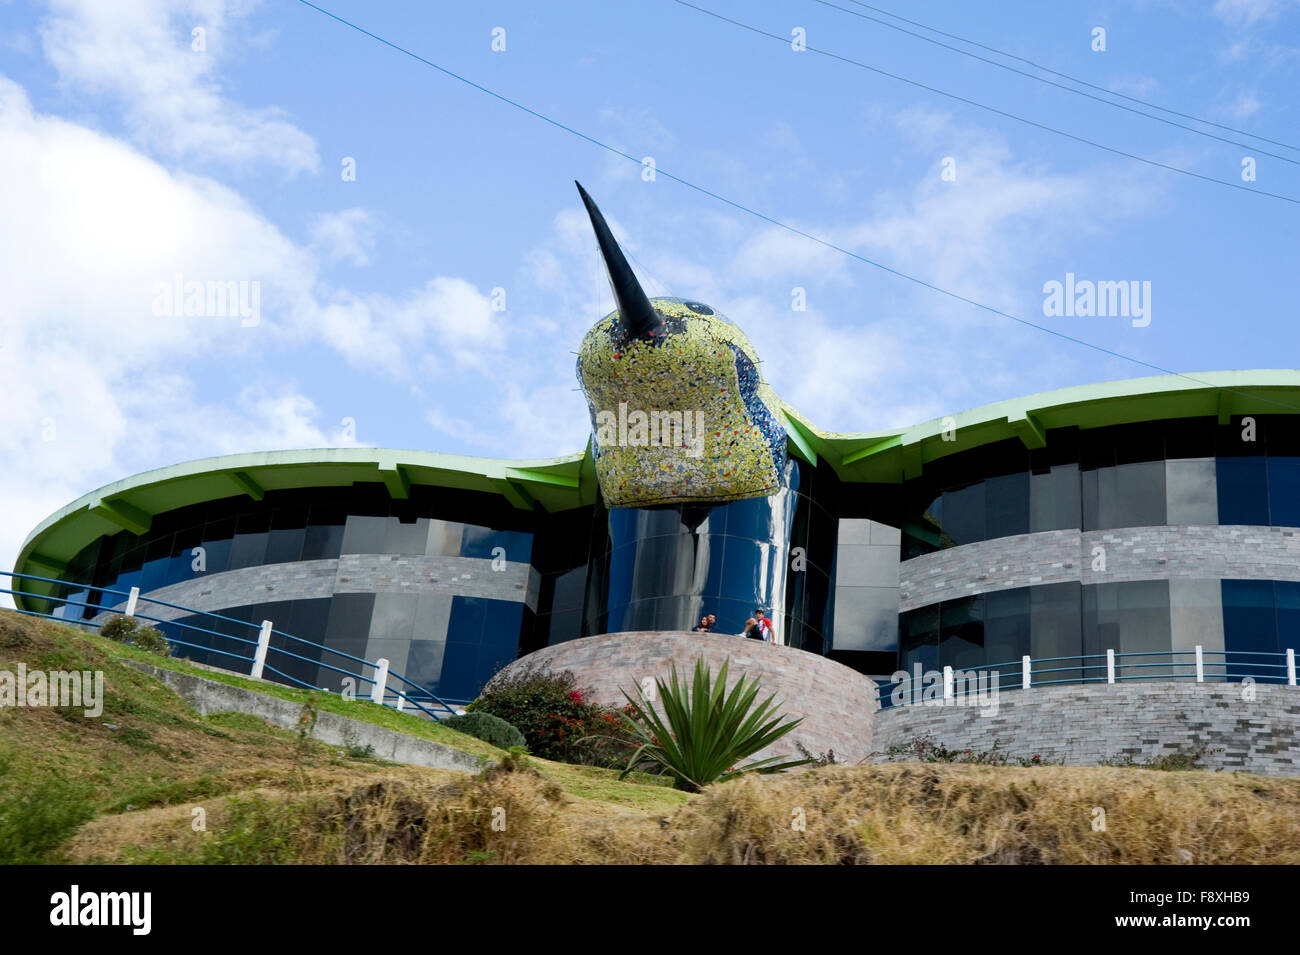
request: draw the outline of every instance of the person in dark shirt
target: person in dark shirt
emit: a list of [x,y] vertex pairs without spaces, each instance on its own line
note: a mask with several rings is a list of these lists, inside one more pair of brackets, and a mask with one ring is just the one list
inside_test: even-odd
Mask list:
[[702,632],[706,633],[711,631],[710,615],[705,614],[701,617],[698,625],[692,628],[692,632]]

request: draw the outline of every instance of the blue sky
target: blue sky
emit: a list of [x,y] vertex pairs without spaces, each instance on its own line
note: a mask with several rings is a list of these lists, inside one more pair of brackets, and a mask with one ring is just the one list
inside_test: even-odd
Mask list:
[[[0,563],[8,567],[29,528],[71,498],[130,473],[208,454],[358,444],[528,459],[580,450],[589,425],[573,377],[573,348],[613,303],[572,180],[582,180],[613,224],[649,292],[706,300],[746,329],[777,392],[825,429],[858,432],[908,424],[1018,395],[1148,371],[962,304],[775,227],[630,162],[491,98],[291,0],[0,1],[0,381],[0,491],[6,502]],[[389,4],[321,0],[336,15],[670,173],[883,264],[1072,336],[1180,372],[1294,365],[1300,206],[1157,169],[739,28],[670,1]],[[1300,3],[1290,0],[957,3],[877,1],[884,9],[1184,113],[1300,146]],[[1002,71],[810,0],[697,0],[699,5],[784,37],[801,27],[809,44],[1124,151],[1236,183],[1244,155],[1257,158],[1257,188],[1300,198],[1300,167],[1260,153],[1300,154],[1251,139],[1254,149],[1220,143]],[[1151,324],[1111,317],[1044,317],[1043,285],[1070,272],[1083,280],[1151,282]],[[153,314],[157,284],[184,280],[260,282],[260,321]],[[791,309],[793,288],[806,289],[807,311]],[[1094,27],[1106,29],[1106,51],[1092,50]],[[955,160],[956,181],[941,178],[945,157]],[[341,177],[344,159],[355,159],[355,182]],[[492,50],[495,28],[504,28],[505,51]]]

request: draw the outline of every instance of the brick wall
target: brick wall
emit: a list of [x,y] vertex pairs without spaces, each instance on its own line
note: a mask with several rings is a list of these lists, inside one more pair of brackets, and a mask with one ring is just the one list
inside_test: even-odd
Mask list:
[[875,715],[872,749],[880,753],[926,734],[948,748],[987,750],[995,743],[1012,756],[1040,755],[1046,760],[1088,765],[1127,754],[1137,761],[1203,744],[1215,750],[1201,761],[1211,769],[1242,769],[1267,775],[1297,775],[1300,771],[1300,689],[1283,685],[1254,685],[1255,700],[1244,699],[1242,684],[1150,683],[1059,686],[1000,692],[996,714],[982,715],[978,708],[951,706],[903,706],[882,710]]
[[762,698],[775,692],[785,714],[805,720],[795,731],[755,758],[771,755],[798,755],[794,745],[797,740],[817,755],[833,749],[837,758],[857,761],[869,755],[874,694],[874,682],[850,668],[805,651],[722,634],[699,634],[684,632],[624,632],[575,640],[538,650],[504,668],[503,675],[530,664],[554,670],[572,670],[581,684],[591,686],[600,702],[620,706],[625,702],[620,687],[633,693],[645,678],[666,677],[675,662],[679,675],[689,679],[697,658],[702,655],[716,673],[724,660],[730,659],[729,682],[741,674],[760,678]]
[[[1220,525],[1212,526],[1156,526],[1093,531],[1063,530],[1013,536],[963,545],[904,561],[900,565],[900,611],[906,611],[942,601],[974,594],[1034,585],[1074,581],[1088,584],[1157,579],[1237,579],[1300,580],[1300,529],[1285,527]],[[1093,552],[1098,545],[1105,550],[1105,571],[1093,571]]]
[[[418,556],[347,554],[341,558],[268,564],[203,575],[141,595],[202,611],[219,611],[228,607],[276,601],[332,597],[335,593],[393,593],[438,596],[462,595],[523,602],[535,611],[540,577],[528,563],[506,562],[502,571],[493,571],[491,559],[448,556]],[[185,612],[143,603],[140,611],[166,619],[184,616]],[[117,610],[125,605],[124,599],[117,604]]]

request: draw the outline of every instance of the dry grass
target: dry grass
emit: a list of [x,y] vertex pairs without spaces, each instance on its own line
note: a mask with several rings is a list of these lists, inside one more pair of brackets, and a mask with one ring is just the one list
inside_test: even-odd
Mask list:
[[[213,804],[205,837],[177,834],[187,819],[167,809],[140,815],[124,830],[108,819],[88,826],[76,842],[78,860],[120,861],[143,843],[161,850],[144,861],[288,861],[306,863],[703,864],[1300,864],[1300,779],[1275,780],[1244,774],[1054,767],[1026,769],[910,764],[862,767],[831,767],[774,777],[751,777],[708,788],[674,808],[618,805],[569,793],[549,774],[550,765],[524,763],[442,780],[395,776],[307,793],[264,792],[231,808]],[[259,840],[280,847],[279,856],[249,860],[219,847],[238,843],[238,833],[256,833]],[[1105,810],[1105,829],[1095,829],[1096,808]],[[126,853],[103,852],[114,843]]]
[[[1005,767],[915,763],[825,768],[731,781],[692,797],[647,780],[619,781],[613,771],[513,758],[476,775],[345,759],[335,750],[317,745],[299,750],[294,735],[239,714],[199,718],[171,692],[65,628],[0,614],[0,667],[21,658],[30,666],[104,669],[111,696],[104,721],[52,709],[0,709],[0,850],[5,846],[4,806],[40,807],[50,780],[65,786],[51,798],[85,803],[85,814],[63,814],[21,833],[29,845],[76,862],[276,863],[735,864],[1300,864],[1300,778],[1268,778],[1241,773],[1163,772],[1137,768]],[[194,808],[205,810],[206,831],[193,831]]]
[[[682,839],[677,861],[700,863],[1047,864],[1300,864],[1300,778],[1274,779],[1250,775],[1075,767],[1002,768],[958,765],[898,764],[867,767],[831,767],[778,777],[744,779],[709,791],[682,810],[672,823]],[[1094,829],[1098,809],[1104,810],[1105,830]],[[805,831],[792,827],[800,809],[805,817]]]

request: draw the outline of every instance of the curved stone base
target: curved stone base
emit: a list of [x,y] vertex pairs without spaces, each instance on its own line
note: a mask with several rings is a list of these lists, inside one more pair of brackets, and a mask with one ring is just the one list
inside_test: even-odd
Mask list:
[[816,755],[833,750],[837,761],[859,761],[870,755],[875,683],[858,672],[813,653],[729,635],[668,631],[615,633],[565,642],[539,650],[508,665],[497,677],[530,665],[543,669],[572,671],[581,685],[591,687],[598,702],[621,707],[625,702],[621,688],[633,695],[647,678],[667,677],[674,663],[680,676],[689,679],[697,659],[702,655],[715,674],[725,659],[730,660],[729,683],[741,674],[761,679],[760,698],[775,693],[784,715],[803,718],[802,725],[755,758],[776,755],[799,757],[796,741]]
[[926,735],[947,748],[988,751],[997,740],[998,749],[1013,757],[1041,756],[1043,760],[1086,766],[1127,756],[1139,764],[1156,756],[1207,748],[1199,764],[1210,769],[1233,769],[1271,775],[1300,775],[1300,688],[1263,683],[1252,686],[1254,699],[1243,698],[1245,688],[1240,683],[1135,682],[1124,684],[1064,685],[1005,691],[998,694],[996,712],[961,706],[899,706],[875,714],[873,749],[880,753]]

